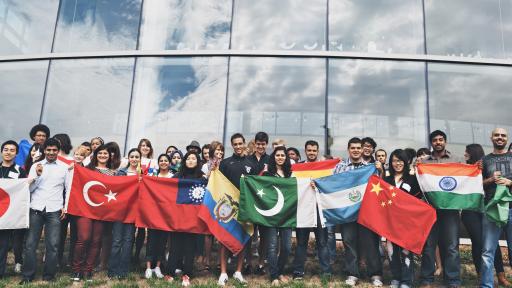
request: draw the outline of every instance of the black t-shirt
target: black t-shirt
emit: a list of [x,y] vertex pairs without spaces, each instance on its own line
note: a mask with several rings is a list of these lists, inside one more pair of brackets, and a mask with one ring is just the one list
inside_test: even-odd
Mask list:
[[[484,180],[493,176],[495,171],[500,171],[502,177],[512,180],[512,152],[508,152],[503,154],[494,154],[492,153],[484,156],[482,160],[483,164],[483,169],[482,174]],[[493,198],[496,188],[496,183],[491,183],[493,184],[484,185],[485,197],[486,202]]]
[[15,164],[11,165],[10,167],[6,167],[2,166],[0,161],[0,178],[6,178],[13,179],[24,178],[28,177],[24,169]]
[[266,171],[266,167],[268,164],[270,157],[269,155],[265,153],[265,154],[261,156],[259,160],[257,158],[255,154],[252,155],[247,157],[253,164],[256,168],[256,175],[260,175],[265,169]]
[[222,160],[219,166],[219,169],[228,180],[240,190],[240,177],[243,175],[255,175],[259,172],[253,162],[248,159],[247,157],[243,156],[238,156],[234,154],[232,156]]

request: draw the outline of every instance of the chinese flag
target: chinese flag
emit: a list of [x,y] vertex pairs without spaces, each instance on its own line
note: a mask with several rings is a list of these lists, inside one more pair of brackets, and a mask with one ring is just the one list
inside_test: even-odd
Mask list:
[[206,190],[206,180],[201,180],[166,178],[161,178],[149,176],[143,176],[143,180],[140,186],[139,193],[139,211],[136,223],[136,227],[142,227],[167,231],[185,232],[203,234],[210,234],[207,225],[198,217],[200,209]]
[[426,203],[403,191],[387,183],[374,174],[369,180],[359,213],[357,222],[401,247],[417,254],[421,254],[424,245],[432,227],[436,220],[436,214],[435,209]]
[[73,179],[67,207],[67,213],[78,216],[86,217],[91,219],[107,221],[118,221],[126,223],[134,223],[137,213],[138,183],[138,176],[110,176],[75,165]]

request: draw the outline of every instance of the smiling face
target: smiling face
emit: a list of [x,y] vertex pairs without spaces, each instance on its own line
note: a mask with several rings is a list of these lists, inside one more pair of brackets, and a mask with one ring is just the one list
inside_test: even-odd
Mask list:
[[45,156],[48,162],[52,162],[56,161],[58,154],[59,150],[57,146],[49,146],[44,149]]
[[102,165],[106,165],[108,162],[110,158],[110,154],[107,149],[103,149],[103,150],[98,151],[97,156],[97,160],[98,164]]
[[219,159],[223,159],[224,153],[224,151],[219,147],[218,146],[215,150],[215,155],[214,153],[215,158]]
[[37,131],[34,136],[34,142],[43,145],[47,138],[47,134],[43,131]]
[[82,154],[79,150],[75,151],[73,155],[73,160],[74,158],[75,163],[82,163],[86,156],[87,155]]
[[295,161],[296,162],[298,162],[299,158],[298,160],[298,155],[294,152],[296,151],[290,150],[287,153],[289,158]]
[[364,144],[363,142],[363,147],[362,152],[364,157],[367,158],[371,157],[373,155],[374,149],[374,148],[371,143],[365,142]]
[[504,150],[506,147],[508,140],[508,135],[506,130],[502,128],[498,128],[494,129],[491,136],[491,140],[495,149],[498,150]]
[[100,140],[96,138],[91,141],[91,147],[93,153],[101,144],[102,144]]
[[242,156],[244,152],[245,144],[243,138],[234,138],[231,143],[235,154],[238,156]]
[[362,156],[363,154],[363,148],[361,144],[362,143],[350,143],[350,145],[348,149],[349,156],[352,162],[358,162]]
[[141,152],[142,153],[142,157],[149,158],[149,156],[151,152],[152,149],[151,148],[145,141],[143,141],[140,146],[139,149]]
[[204,161],[208,161],[209,159],[209,150],[211,149],[207,148],[203,148],[202,151],[202,156],[204,160]]
[[171,162],[174,167],[175,166],[179,164],[180,162],[181,164],[182,159],[180,155],[181,154],[176,153],[172,155]]
[[283,166],[285,162],[286,158],[286,156],[285,152],[286,151],[280,150],[275,153],[275,159],[276,165],[281,166]]
[[255,152],[259,154],[257,155],[261,155],[265,154],[268,143],[263,141],[256,140],[255,143]]
[[307,145],[306,148],[306,154],[308,162],[313,162],[317,160],[318,154],[318,146],[314,145]]
[[138,151],[132,151],[128,156],[128,158],[129,164],[131,168],[136,169],[139,165],[141,157],[141,156]]
[[401,174],[399,173],[403,173],[404,165],[405,165],[404,161],[400,160],[399,158],[394,155],[393,154],[392,161],[392,166],[396,173]]
[[158,164],[159,168],[161,171],[165,171],[169,169],[170,162],[169,161],[167,158],[162,156],[162,157],[159,158]]
[[185,164],[187,168],[192,169],[196,168],[198,164],[198,162],[197,158],[195,154],[190,154],[187,158]]
[[444,151],[446,146],[446,140],[442,135],[438,135],[433,138],[431,143],[434,151],[438,153],[440,153]]
[[2,158],[4,162],[8,162],[10,163],[16,157],[17,151],[16,145],[8,144],[4,146],[1,152],[2,152]]

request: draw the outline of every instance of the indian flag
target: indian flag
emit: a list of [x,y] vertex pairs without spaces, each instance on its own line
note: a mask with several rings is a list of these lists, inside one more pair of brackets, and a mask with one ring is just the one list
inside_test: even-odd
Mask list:
[[294,177],[305,178],[312,178],[314,179],[323,177],[328,176],[333,174],[333,170],[340,161],[339,159],[331,159],[329,160],[311,162],[297,163],[292,165],[292,171]]
[[420,187],[425,194],[429,202],[437,209],[446,209],[467,210],[482,211],[483,207],[483,196],[484,196],[482,175],[480,170],[477,165],[470,165],[458,163],[440,163],[438,164],[418,164],[417,169],[417,177]]

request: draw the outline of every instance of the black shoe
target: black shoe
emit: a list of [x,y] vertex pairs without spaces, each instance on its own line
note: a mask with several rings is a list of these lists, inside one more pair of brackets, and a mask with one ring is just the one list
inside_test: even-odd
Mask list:
[[77,273],[73,273],[71,276],[71,280],[75,282],[79,282],[82,278],[82,274],[78,272]]
[[84,273],[84,278],[86,282],[92,282],[93,280],[93,273],[91,272],[88,272]]
[[22,279],[19,283],[19,285],[26,285],[32,282],[32,280],[30,279]]
[[43,281],[51,282],[55,281],[55,277],[53,276],[43,276]]
[[266,271],[264,266],[263,265],[259,265],[256,270],[255,273],[257,275],[261,275],[261,276],[266,274]]
[[252,269],[251,265],[247,264],[245,264],[243,271],[243,275],[248,275],[252,274]]

